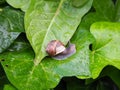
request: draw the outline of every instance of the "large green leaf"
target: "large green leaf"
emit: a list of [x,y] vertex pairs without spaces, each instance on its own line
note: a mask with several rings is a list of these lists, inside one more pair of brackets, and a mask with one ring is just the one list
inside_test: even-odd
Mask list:
[[[18,47],[19,45],[20,44],[15,44],[9,49],[10,51],[8,51],[0,55],[0,59],[5,59],[1,61],[3,67],[6,73],[8,78],[13,85],[18,89],[25,90],[46,90],[50,88],[54,88],[59,82],[62,77],[67,76],[76,76],[78,75],[82,77],[80,78],[90,77],[91,75],[89,68],[89,45],[93,42],[93,38],[89,31],[85,30],[82,30],[78,29],[73,38],[71,41],[76,44],[77,51],[76,54],[75,54],[67,59],[62,61],[59,61],[46,57],[40,64],[36,66],[33,62],[34,58],[34,53],[31,49],[31,48],[26,47],[27,44],[23,44],[24,47],[19,50],[14,49],[13,47]],[[25,43],[23,42],[22,42],[20,43]],[[12,53],[11,50],[12,48]]]
[[[113,0],[94,0],[94,8],[91,9],[91,12],[86,15],[83,19],[80,26],[82,28],[80,29],[85,29],[89,30],[91,25],[95,22],[106,21],[116,21],[118,20],[114,18],[118,17],[118,18],[120,17],[119,14],[117,14],[119,11],[119,9],[118,9],[120,2],[119,4],[119,0],[116,2],[116,8],[115,6],[116,10],[115,8],[114,10],[114,5],[112,1]],[[102,59],[100,65],[99,63],[95,63],[90,66],[95,67],[96,67],[94,71],[93,69],[91,72],[92,74],[93,72],[93,76],[91,77],[97,78],[95,77],[99,76],[100,73],[101,71],[105,66],[111,64],[107,62],[107,64],[104,63],[106,62],[102,62]],[[97,60],[95,60],[96,62],[99,61],[99,59],[98,61],[96,57],[95,59]],[[106,12],[106,11],[110,11],[109,14],[107,13]],[[93,57],[94,53],[93,54],[89,57]],[[111,10],[115,13],[110,13],[112,12],[109,10]],[[105,64],[103,67],[101,63]],[[108,8],[106,7],[106,3],[108,7],[109,6]],[[99,67],[98,69],[100,70],[96,70],[97,68],[98,67]],[[116,14],[115,10],[118,12]],[[94,76],[94,74],[95,74],[97,75]],[[109,16],[108,17],[108,18],[105,17]],[[106,42],[106,41],[104,38],[105,42]],[[98,66],[101,65],[101,67]],[[101,4],[104,3],[105,3],[105,4]],[[98,33],[100,32],[99,30]],[[103,16],[104,14],[104,18]],[[93,59],[92,61],[94,61]],[[98,71],[99,73],[97,73]],[[106,26],[107,28],[107,25]],[[78,77],[79,79],[79,76]]]
[[12,6],[16,8],[20,8],[25,12],[29,6],[30,2],[30,0],[6,0],[7,2],[8,3]]
[[46,56],[47,56],[46,50],[45,49],[49,41],[50,42],[52,40],[56,40],[56,39],[61,41],[62,42],[66,45],[76,30],[80,22],[82,17],[90,8],[92,4],[92,0],[89,0],[83,7],[77,8],[73,6],[71,0],[36,0],[31,0],[31,2],[30,6],[27,11],[25,17],[25,21],[26,33],[29,40],[35,52],[36,57],[35,60],[35,64],[39,64],[42,59]]
[[91,62],[90,69],[91,67],[92,77],[95,78],[96,78],[104,67],[107,65],[112,65],[118,68],[119,70],[120,68],[120,45],[119,47],[120,41],[120,23],[116,23],[104,22],[99,22],[101,23],[96,23],[92,25],[90,30],[94,37],[95,37],[96,41],[96,42],[93,43],[93,45],[92,49],[93,49],[91,53]]
[[[119,4],[119,0],[116,2],[116,6],[115,8],[117,9],[114,9],[113,3],[112,0],[94,0],[94,8],[91,9],[91,12],[86,15],[83,19],[81,23],[81,28],[83,28],[89,30],[91,25],[95,22],[106,21],[118,21],[118,20],[114,18],[120,18],[119,13],[119,7],[118,9],[120,2]],[[97,78],[97,75],[98,77],[101,71],[105,66],[110,64],[110,65],[112,64],[107,62],[106,64],[105,64],[104,59],[104,57],[102,62],[102,60],[100,61],[99,60],[99,57],[97,61],[97,58],[95,58],[95,61],[94,60],[90,60],[92,61],[91,67],[96,68],[90,72],[93,73],[92,76],[92,77]],[[110,13],[108,14],[105,12],[109,11],[108,12],[110,11]],[[111,10],[115,13],[111,13],[110,9]],[[93,54],[89,57],[93,57],[94,53]],[[116,28],[114,25],[114,27],[112,26],[110,27]],[[108,27],[108,25],[104,26],[106,25],[103,26]],[[103,63],[104,65],[103,67],[102,64],[100,64]],[[106,6],[107,3],[107,6],[110,6],[108,7],[106,7]],[[118,12],[113,11],[116,10]],[[100,32],[98,29],[98,33]],[[105,18],[107,17],[110,19]],[[96,62],[97,63],[94,63],[92,62]],[[112,63],[113,67],[115,64],[113,65]],[[99,67],[100,65],[102,66],[100,67]],[[105,3],[105,4],[101,4],[104,3]],[[96,74],[95,76],[93,75]],[[104,14],[104,18],[103,16]],[[113,20],[112,18],[113,16]],[[105,40],[104,38],[103,40]],[[101,63],[100,63],[98,62],[101,62]],[[117,80],[116,82],[118,82]],[[114,32],[114,29],[113,30]],[[79,76],[78,77],[79,79]]]
[[18,36],[21,32],[24,32],[23,19],[23,13],[21,11],[17,10],[14,9],[9,7],[5,7],[5,9],[4,7],[0,13],[0,53],[10,46],[13,42]]

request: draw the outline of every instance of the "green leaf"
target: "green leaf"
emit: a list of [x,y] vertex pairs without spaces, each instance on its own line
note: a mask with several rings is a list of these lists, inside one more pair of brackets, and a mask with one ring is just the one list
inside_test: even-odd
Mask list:
[[99,17],[103,17],[104,18],[108,21],[113,21],[115,16],[115,10],[114,6],[115,8],[113,1],[111,0],[94,0],[93,5],[95,9],[97,14],[98,14]]
[[120,0],[116,0],[116,2],[114,5],[113,0],[94,0],[93,4],[93,8],[94,7],[96,12],[92,15],[95,16],[99,17],[97,18],[102,18],[98,20],[101,21],[103,21],[103,18],[105,22],[106,21],[119,22],[120,20]]
[[3,90],[17,90],[15,87],[10,84],[7,84],[5,85]]
[[93,49],[91,53],[91,62],[90,69],[91,67],[92,77],[95,78],[96,78],[104,67],[107,65],[112,65],[118,68],[119,70],[120,68],[120,45],[119,47],[120,41],[120,23],[116,23],[104,22],[98,22],[100,23],[96,23],[92,25],[90,30],[94,37],[95,37],[96,41],[96,42],[93,43],[93,48],[91,49]]
[[116,16],[115,21],[116,21],[120,22],[120,0],[117,0],[116,3],[116,7],[115,8],[116,12]]
[[30,6],[27,11],[25,17],[26,33],[29,40],[35,52],[36,57],[35,60],[35,64],[39,64],[42,59],[46,56],[47,56],[46,49],[45,49],[49,41],[50,42],[52,40],[56,40],[56,39],[61,41],[62,42],[66,45],[71,38],[74,33],[76,30],[81,20],[81,19],[85,13],[89,10],[92,4],[92,0],[88,0],[90,1],[84,5],[84,6],[80,8],[76,8],[71,5],[71,0],[62,0],[58,1],[50,0],[31,0],[31,2]]
[[23,19],[23,13],[21,11],[13,9],[9,7],[7,7],[3,8],[3,9],[0,13],[0,53],[10,46],[13,42],[18,36],[21,32],[24,32]]
[[120,10],[120,6],[119,3],[120,5],[120,0],[117,0],[116,4],[114,4],[112,0],[94,0],[93,3],[93,7],[91,8],[91,12],[90,12],[83,18],[83,22],[82,25],[84,25],[84,28],[89,27],[87,28],[89,31],[90,26],[95,22],[105,21],[114,22],[119,22],[120,15],[119,14]]
[[[106,0],[105,1],[101,0],[103,1],[94,0],[94,7],[98,7],[96,6],[100,5],[100,7],[104,7],[102,9],[103,9],[103,13],[101,9],[101,8],[97,9],[96,8],[92,8],[90,13],[87,14],[83,19],[80,25],[80,28],[83,29],[89,30],[90,26],[95,22],[106,21],[112,21],[112,19],[110,20],[109,18],[109,20],[102,16],[101,15],[100,13],[102,13],[106,16],[109,14],[105,13],[104,12],[104,8],[106,12],[107,10],[110,11],[110,8],[113,8],[113,2],[109,1],[111,0],[106,1]],[[95,78],[96,78],[104,67],[107,65],[109,65],[104,63],[104,61],[103,63],[101,59],[101,62],[100,65],[98,61],[100,60],[97,60],[97,57],[95,61],[96,63],[92,64],[91,67],[93,66],[92,65],[94,66],[92,67],[96,67],[95,69],[96,71],[93,70],[90,72],[93,73],[93,75],[95,74],[94,73],[96,74]],[[106,6],[107,5],[103,4],[105,6],[101,6],[103,5],[98,3],[101,2],[99,3],[103,3],[103,2],[108,4],[109,6],[109,8],[106,8]],[[96,70],[97,68],[98,67],[101,66],[102,68],[101,67],[100,71],[98,70]],[[101,63],[106,64],[105,65],[103,67]],[[94,55],[94,52],[90,57],[94,57],[92,55]],[[111,12],[110,17],[114,15],[112,14]],[[95,60],[91,60],[92,62],[93,63],[94,61]],[[96,72],[100,72],[98,73],[96,73]],[[114,19],[113,21],[115,21]],[[93,76],[91,76],[93,77],[95,77]],[[115,19],[115,16],[114,17]],[[99,34],[99,31],[98,32]],[[78,77],[79,79],[79,76]]]
[[[83,18],[82,22],[81,23],[82,28],[84,28],[88,30],[89,30],[91,25],[96,22],[105,21],[116,21],[112,19],[115,18],[115,14],[114,16],[115,12],[114,5],[112,1],[113,0],[94,0],[93,2],[93,6],[90,11],[90,12],[86,14]],[[106,3],[107,5],[110,7],[106,7]]]
[[[6,73],[8,78],[13,85],[18,89],[25,90],[27,89],[32,90],[47,90],[51,88],[54,88],[59,82],[62,77],[67,76],[76,76],[78,75],[85,78],[86,77],[90,77],[91,75],[89,68],[89,54],[90,50],[89,49],[89,45],[93,42],[93,38],[89,31],[85,30],[82,30],[78,29],[71,41],[71,42],[76,44],[77,52],[72,56],[65,60],[60,61],[52,59],[48,57],[45,58],[39,65],[35,65],[33,61],[34,59],[34,54],[33,50],[30,49],[32,48],[27,48],[25,47],[24,49],[16,51],[16,49],[11,51],[8,51],[0,55],[0,58],[5,60],[6,61],[1,61],[3,67]],[[13,43],[14,47],[18,47],[18,44],[14,44]],[[13,47],[12,45],[11,49]],[[25,45],[24,43],[23,45]]]
[[30,0],[6,0],[7,2],[7,3],[16,8],[22,8],[20,9],[24,11],[24,12],[28,9],[30,2]]

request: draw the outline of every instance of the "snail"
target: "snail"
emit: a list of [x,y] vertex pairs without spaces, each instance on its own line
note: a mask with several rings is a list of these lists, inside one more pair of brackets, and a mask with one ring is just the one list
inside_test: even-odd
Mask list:
[[76,52],[75,45],[70,43],[69,42],[67,49],[65,46],[61,41],[57,40],[53,40],[49,42],[46,48],[46,51],[49,55],[50,56],[55,59],[59,60],[63,60],[69,57],[75,53]]

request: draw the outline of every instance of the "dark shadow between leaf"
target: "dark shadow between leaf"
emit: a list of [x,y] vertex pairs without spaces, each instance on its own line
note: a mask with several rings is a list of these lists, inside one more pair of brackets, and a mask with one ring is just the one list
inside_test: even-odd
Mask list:
[[92,48],[93,45],[91,43],[89,46],[89,50],[92,51],[93,51]]
[[65,81],[63,80],[65,79],[61,79],[61,80],[58,85],[53,89],[56,90],[67,90],[67,86]]
[[91,13],[96,12],[96,9],[92,6],[89,12]]
[[1,61],[4,62],[6,60],[2,59]]
[[112,0],[115,5],[116,3],[116,1],[118,0]]

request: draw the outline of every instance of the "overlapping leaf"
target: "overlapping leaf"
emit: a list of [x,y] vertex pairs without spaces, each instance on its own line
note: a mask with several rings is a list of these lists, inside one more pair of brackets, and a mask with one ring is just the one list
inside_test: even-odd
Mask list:
[[18,36],[21,32],[24,32],[23,19],[23,13],[21,11],[13,9],[9,7],[5,7],[0,13],[0,53],[10,46],[13,42]]
[[90,69],[91,67],[92,77],[95,78],[96,78],[104,67],[108,65],[112,65],[118,68],[119,70],[120,68],[120,45],[119,47],[120,41],[120,23],[116,23],[104,22],[99,22],[101,23],[96,23],[92,25],[91,30],[91,32],[94,36],[96,40],[97,41],[93,43],[93,49],[91,53],[91,62]]
[[[88,32],[90,31],[82,30],[78,31],[75,35],[72,40],[72,42],[76,44],[77,49],[77,53],[69,58],[65,60],[61,61],[54,60],[50,58],[45,58],[40,64],[36,66],[33,62],[34,58],[34,52],[29,48],[27,49],[25,48],[21,50],[17,51],[13,49],[12,52],[7,52],[1,55],[0,54],[1,59],[4,59],[4,61],[2,60],[1,62],[4,68],[8,78],[13,85],[19,89],[26,90],[26,89],[33,90],[46,90],[50,88],[54,88],[59,82],[62,77],[65,76],[75,76],[79,75],[84,78],[87,77],[91,76],[89,68],[89,45],[92,43],[93,39],[92,35]],[[23,45],[25,45],[24,43]]]
[[93,24],[95,22],[105,21],[114,22],[119,22],[120,14],[119,15],[120,11],[120,0],[117,0],[116,4],[114,4],[112,0],[94,0],[93,2],[93,6],[90,13],[87,14],[83,20],[83,24],[85,29],[87,26],[88,31],[92,23]]
[[[95,22],[106,21],[112,21],[112,22],[114,21],[119,22],[119,19],[116,18],[120,18],[119,12],[120,8],[119,10],[119,5],[120,3],[119,2],[120,0],[117,1],[115,5],[113,4],[112,0],[104,0],[98,1],[100,0],[94,0],[94,8],[92,8],[92,12],[88,13],[83,19],[81,24],[82,28],[87,29],[89,30],[91,25]],[[96,57],[95,58],[95,63],[96,62],[98,62],[91,65],[92,66],[93,66],[95,69],[90,72],[94,73],[92,75],[93,78],[97,78],[97,75],[98,77],[102,69],[106,66],[110,64],[111,66],[111,63],[107,63],[109,62],[105,63],[104,61],[104,57],[103,60],[100,61],[102,63],[99,63],[99,58],[98,57],[98,61]],[[102,41],[98,41],[102,43],[103,42],[107,42],[106,39],[102,39],[105,41],[100,40]],[[120,28],[118,27],[117,26],[116,24],[116,26],[112,26],[112,25],[111,23],[111,27],[115,28]],[[109,26],[107,25],[103,25],[105,26],[104,28],[108,27],[109,29]],[[99,65],[101,65],[100,68],[97,69],[96,66],[99,67]],[[94,53],[93,51],[93,54],[89,57],[93,57]],[[101,30],[99,31],[95,30],[99,33]],[[103,37],[102,35],[98,37]],[[93,62],[90,63],[93,63],[94,62],[94,60],[92,60]],[[106,6],[107,3],[107,6],[110,6],[108,7],[106,7]],[[109,32],[109,30],[105,31],[108,32]],[[114,61],[114,65],[112,64],[114,66],[115,64],[114,60],[113,63]],[[105,13],[108,12],[110,13]],[[114,32],[114,29],[113,30]],[[106,34],[105,35],[106,37]]]

